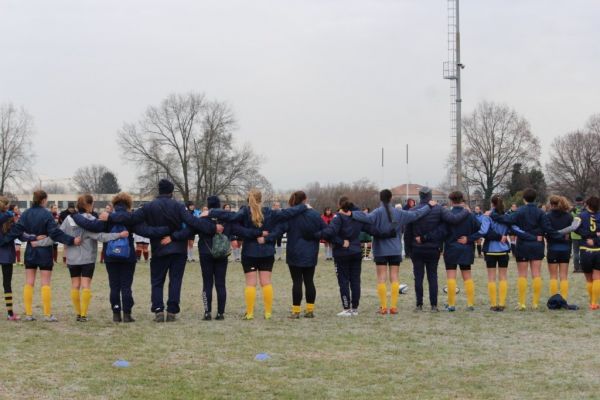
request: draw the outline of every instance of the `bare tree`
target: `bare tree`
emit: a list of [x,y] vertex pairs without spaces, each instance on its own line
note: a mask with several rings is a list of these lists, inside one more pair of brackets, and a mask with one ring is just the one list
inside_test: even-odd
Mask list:
[[576,131],[557,138],[553,142],[549,161],[546,165],[551,189],[560,193],[573,197],[579,195],[587,195],[600,189],[600,132],[591,130],[587,133]]
[[138,123],[125,125],[119,133],[119,139],[126,157],[140,167],[139,178],[142,184],[142,193],[154,193],[158,179],[165,178],[172,180],[178,193],[187,201],[191,200],[199,203],[209,195],[230,195],[238,192],[259,176],[260,159],[248,145],[238,149],[234,145],[233,132],[237,125],[232,110],[224,103],[205,100],[204,94],[190,93],[186,95],[171,95],[157,107],[150,106]]
[[86,193],[97,194],[102,193],[102,179],[104,175],[111,172],[105,165],[94,164],[93,165],[82,167],[76,170],[73,179],[76,186],[76,190],[80,193]]
[[331,207],[334,211],[337,207],[338,201],[341,196],[348,196],[351,201],[356,205],[360,207],[365,207],[374,208],[379,204],[378,195],[378,190],[376,184],[366,179],[362,179],[352,183],[343,183],[322,185],[318,182],[310,183],[306,186],[305,191],[309,199],[310,204],[321,213],[325,207]]
[[13,104],[9,103],[0,105],[0,195],[4,193],[7,185],[12,182],[25,171],[25,166],[31,165],[34,156],[32,148],[33,124],[33,119],[23,108],[17,109]]
[[531,133],[529,122],[507,106],[488,102],[483,102],[478,104],[476,108],[472,114],[463,119],[464,147],[464,178],[468,181],[469,185],[481,189],[486,204],[495,192],[504,188],[509,181],[512,171],[513,165],[519,162],[524,166],[534,165],[538,164],[539,154],[539,140]]

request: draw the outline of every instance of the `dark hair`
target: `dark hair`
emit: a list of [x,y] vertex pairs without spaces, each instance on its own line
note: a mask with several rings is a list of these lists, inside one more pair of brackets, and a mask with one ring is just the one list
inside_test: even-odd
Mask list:
[[33,199],[32,203],[37,206],[41,205],[42,201],[44,201],[48,197],[46,192],[42,190],[38,190],[33,193]]
[[455,192],[451,192],[448,197],[450,201],[454,204],[459,204],[463,202],[464,200],[464,198],[462,192],[458,191],[453,191]]
[[586,199],[585,203],[589,209],[593,212],[597,212],[600,208],[600,199],[596,196],[591,196]]
[[497,195],[495,195],[491,198],[491,202],[494,207],[495,211],[499,214],[504,214],[505,210],[503,201],[501,197]]
[[392,197],[392,193],[389,189],[385,189],[379,192],[380,201],[384,204],[383,205],[389,222],[391,223],[392,221],[392,217],[390,209],[390,204]]
[[341,196],[338,203],[340,209],[341,209],[344,211],[349,211],[355,208],[354,204],[351,202],[347,196]]
[[86,207],[87,205],[91,206],[93,203],[93,197],[89,194],[83,194],[85,195],[80,195],[77,200],[77,208],[79,212],[86,212],[88,211]]
[[293,193],[292,194],[288,202],[289,206],[295,206],[301,204],[307,197],[304,191],[297,191]]
[[532,188],[526,188],[523,192],[523,198],[526,202],[530,203],[534,202],[537,196],[537,192]]
[[324,207],[323,214],[323,215],[327,215],[327,211],[329,211],[331,214],[331,207],[326,207],[325,209]]

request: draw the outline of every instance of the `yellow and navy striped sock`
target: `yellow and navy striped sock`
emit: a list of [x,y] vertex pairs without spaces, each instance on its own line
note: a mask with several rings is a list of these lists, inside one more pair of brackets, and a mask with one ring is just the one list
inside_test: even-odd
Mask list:
[[7,314],[10,316],[13,316],[13,297],[12,293],[5,293],[5,302],[7,310]]

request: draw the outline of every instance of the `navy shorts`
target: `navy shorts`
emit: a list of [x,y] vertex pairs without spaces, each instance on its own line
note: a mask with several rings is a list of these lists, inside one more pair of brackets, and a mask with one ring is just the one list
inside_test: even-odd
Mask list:
[[47,266],[36,265],[26,264],[25,267],[25,269],[38,269],[38,267],[40,271],[52,271],[53,269],[53,265]]
[[596,251],[589,251],[581,250],[580,255],[580,264],[584,273],[591,273],[595,270],[600,270],[600,252]]
[[487,268],[507,268],[509,261],[509,252],[501,254],[485,254],[484,260]]
[[374,257],[374,261],[376,265],[381,265],[398,266],[401,264],[402,258],[400,255],[394,255],[390,256],[376,256]]
[[466,265],[450,264],[446,264],[445,267],[446,270],[456,270],[459,266],[461,271],[470,271],[471,269],[471,265]]
[[534,242],[536,243],[528,242],[524,242],[528,244],[524,244],[523,242],[518,242],[516,248],[515,253],[515,257],[518,263],[519,262],[536,261],[544,259],[544,247],[545,247],[543,242]]
[[569,263],[571,256],[571,252],[569,251],[556,251],[548,250],[547,255],[547,262],[550,264],[565,264]]
[[241,262],[243,267],[244,273],[247,273],[257,271],[272,271],[274,262],[274,256],[266,257],[252,257],[242,256]]

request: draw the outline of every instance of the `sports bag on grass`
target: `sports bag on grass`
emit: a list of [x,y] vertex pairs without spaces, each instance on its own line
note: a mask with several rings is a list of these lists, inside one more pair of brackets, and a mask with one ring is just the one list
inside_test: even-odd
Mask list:
[[[130,257],[130,253],[129,238],[119,238],[114,240],[107,242],[105,252],[106,257],[116,258],[121,259],[127,259]],[[121,225],[116,225],[111,229],[111,233],[118,233],[127,229]]]
[[230,250],[231,246],[229,238],[226,235],[217,233],[213,236],[212,241],[212,247],[207,244],[206,240],[205,242],[213,258],[218,259],[228,257],[231,252]]

